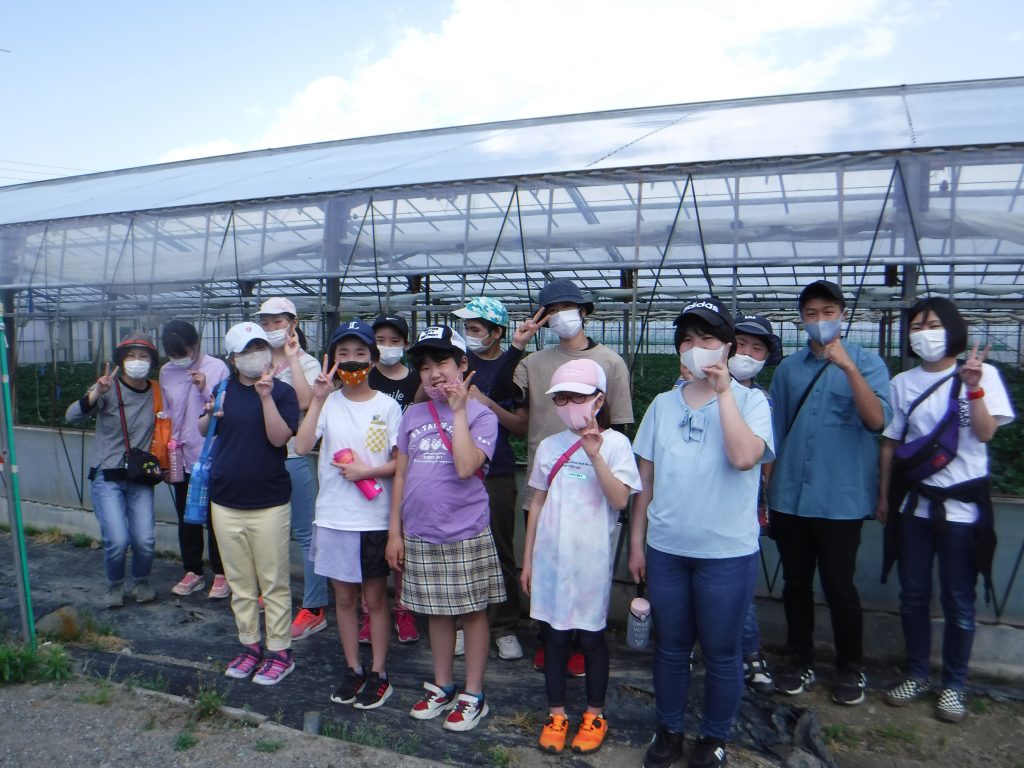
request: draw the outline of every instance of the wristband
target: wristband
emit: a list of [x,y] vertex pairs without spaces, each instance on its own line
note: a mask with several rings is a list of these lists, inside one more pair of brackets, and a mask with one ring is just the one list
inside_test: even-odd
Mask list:
[[985,395],[984,389],[979,387],[978,389],[972,392],[968,390],[967,397],[969,401],[982,399]]

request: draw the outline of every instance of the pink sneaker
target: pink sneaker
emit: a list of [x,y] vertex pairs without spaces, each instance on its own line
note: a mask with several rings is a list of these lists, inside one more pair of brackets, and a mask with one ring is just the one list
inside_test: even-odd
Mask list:
[[225,670],[225,675],[231,678],[238,679],[244,679],[250,677],[263,660],[259,645],[254,647],[250,646],[245,646],[242,652],[234,659],[229,664]]
[[358,640],[361,645],[371,645],[371,623],[369,614],[363,611],[360,616],[360,622]]
[[204,577],[189,570],[184,576],[171,590],[175,595],[184,596],[200,591],[205,588],[206,583]]
[[208,599],[223,599],[230,596],[231,590],[226,578],[223,574],[215,574],[212,586],[208,594]]
[[402,608],[396,608],[393,612],[394,625],[399,643],[413,643],[419,641],[419,634],[415,619],[409,610]]
[[274,652],[267,652],[262,665],[252,679],[255,684],[268,686],[277,684],[291,673],[296,668],[290,650]]

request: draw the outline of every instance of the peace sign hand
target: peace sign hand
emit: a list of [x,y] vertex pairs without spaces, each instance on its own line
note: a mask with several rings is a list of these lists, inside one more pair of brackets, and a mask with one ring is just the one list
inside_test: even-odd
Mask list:
[[119,371],[119,366],[117,366],[111,371],[109,362],[106,362],[104,374],[98,378],[95,384],[96,391],[100,394],[105,393],[110,390]]
[[443,386],[447,393],[448,397],[448,404],[453,412],[465,409],[468,399],[470,399],[470,383],[477,372],[473,371],[460,382],[446,382]]
[[599,427],[596,421],[596,415],[599,407],[596,402],[587,426],[579,433],[581,446],[589,458],[594,459],[599,453],[600,448],[603,443],[603,438]]
[[545,307],[541,307],[531,319],[522,322],[518,324],[512,338],[512,346],[523,351],[528,343],[547,322],[548,318],[545,314]]
[[732,344],[725,344],[722,349],[722,356],[719,361],[711,365],[702,366],[702,369],[706,376],[709,383],[717,394],[721,394],[728,390],[731,385],[731,378],[727,363],[729,349]]
[[991,348],[991,344],[987,344],[980,354],[980,356],[978,350],[981,343],[976,341],[967,359],[960,369],[959,374],[964,385],[970,391],[979,387],[982,376],[982,366]]
[[312,389],[314,398],[318,400],[324,400],[334,389],[334,378],[340,363],[336,361],[333,367],[328,370],[328,355],[324,354],[323,359],[322,370],[317,376],[313,383]]
[[285,356],[290,359],[298,356],[301,350],[301,348],[297,332],[293,331],[290,335],[287,336],[284,347]]

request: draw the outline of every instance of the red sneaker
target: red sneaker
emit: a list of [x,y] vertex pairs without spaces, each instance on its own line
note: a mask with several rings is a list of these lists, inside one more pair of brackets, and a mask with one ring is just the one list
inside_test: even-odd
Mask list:
[[360,616],[360,620],[358,642],[363,645],[371,645],[371,623],[369,614],[363,611]]
[[542,672],[544,671],[544,658],[545,654],[543,645],[536,650],[532,663],[535,670]]
[[581,652],[574,652],[569,657],[567,664],[567,674],[572,677],[585,677],[585,661]]
[[404,644],[417,642],[419,639],[419,634],[415,619],[409,610],[403,608],[396,608],[393,612],[393,619],[398,641]]
[[303,639],[316,632],[323,630],[327,625],[325,610],[321,608],[313,610],[302,608],[297,614],[291,625],[290,635],[293,640]]

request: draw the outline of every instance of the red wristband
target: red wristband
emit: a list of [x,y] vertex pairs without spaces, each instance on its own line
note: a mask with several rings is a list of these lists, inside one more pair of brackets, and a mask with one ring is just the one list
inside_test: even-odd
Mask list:
[[967,394],[967,400],[978,400],[984,398],[985,393],[983,388],[979,388],[973,392],[969,391]]

